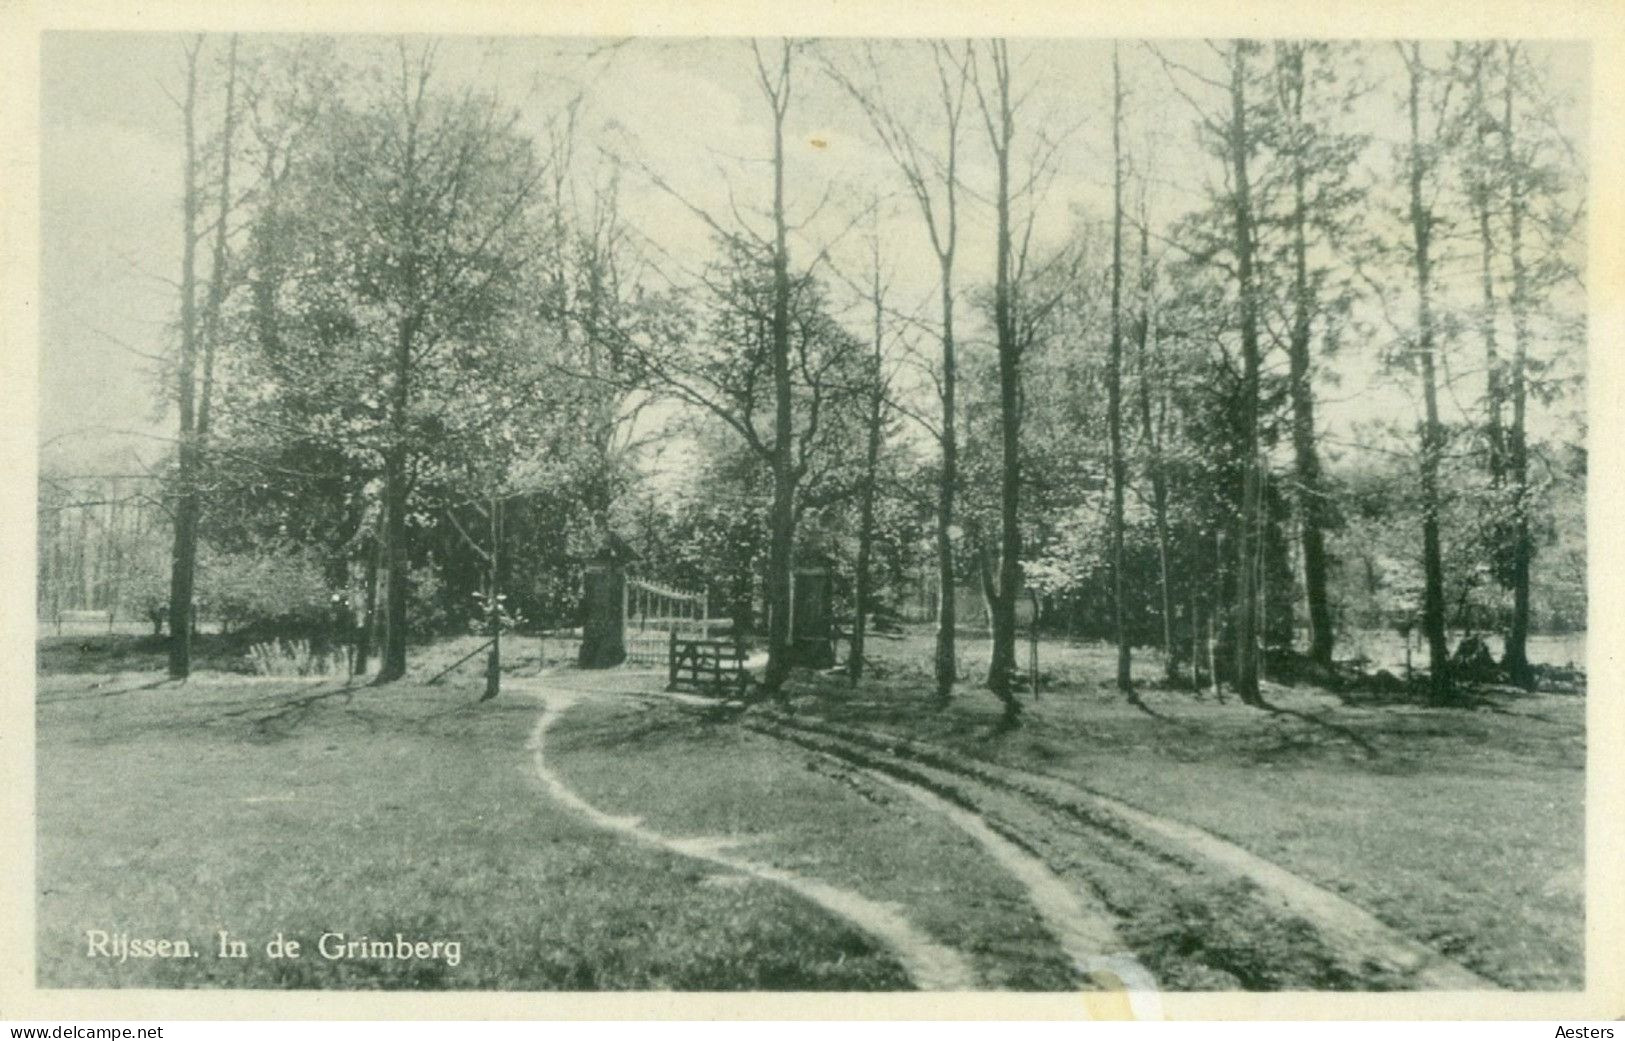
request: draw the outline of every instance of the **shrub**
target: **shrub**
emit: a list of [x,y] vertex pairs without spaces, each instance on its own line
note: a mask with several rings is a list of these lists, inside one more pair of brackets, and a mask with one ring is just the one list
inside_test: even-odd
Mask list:
[[307,640],[272,640],[254,644],[249,649],[249,660],[255,674],[266,676],[348,676],[353,669],[353,650],[347,646],[340,646],[328,652],[313,651],[311,643]]
[[200,566],[198,597],[201,607],[219,621],[226,631],[269,622],[294,624],[323,621],[329,609],[329,592],[321,568],[311,554],[296,547],[271,545],[248,552],[210,553]]

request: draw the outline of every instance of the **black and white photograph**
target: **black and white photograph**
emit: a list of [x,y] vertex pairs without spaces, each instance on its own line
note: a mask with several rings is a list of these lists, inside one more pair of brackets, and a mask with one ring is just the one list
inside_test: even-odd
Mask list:
[[1115,35],[892,33],[558,34],[457,29],[428,32],[48,28],[38,38],[35,420],[12,450],[29,458],[33,564],[32,671],[14,717],[32,732],[28,954],[38,991],[825,994],[824,1019],[850,1016],[839,995],[988,994],[1010,1005],[1065,995],[1073,1016],[1159,1018],[1201,994],[1411,996],[1418,1016],[1436,993],[1467,1019],[1513,995],[1591,997],[1622,937],[1587,898],[1620,880],[1587,835],[1598,792],[1590,661],[1613,652],[1590,628],[1596,407],[1593,242],[1597,54],[1588,39],[1527,35]]

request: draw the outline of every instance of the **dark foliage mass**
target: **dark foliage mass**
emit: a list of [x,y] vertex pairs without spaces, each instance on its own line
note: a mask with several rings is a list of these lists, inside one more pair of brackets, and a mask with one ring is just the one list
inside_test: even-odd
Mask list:
[[[578,627],[583,566],[610,556],[664,585],[700,592],[735,633],[767,641],[769,692],[787,677],[792,573],[798,562],[827,561],[856,681],[865,639],[909,621],[936,626],[932,671],[939,701],[962,677],[955,634],[971,628],[994,636],[987,686],[1014,719],[1019,635],[1028,628],[1116,644],[1118,686],[1133,696],[1135,649],[1157,649],[1165,682],[1259,697],[1259,677],[1336,679],[1356,629],[1414,635],[1431,698],[1450,698],[1454,682],[1537,683],[1530,634],[1584,628],[1584,429],[1567,419],[1580,399],[1584,169],[1566,134],[1571,109],[1544,51],[1517,43],[1355,44],[1243,41],[1111,48],[1101,148],[1069,149],[1039,107],[1046,66],[1021,60],[1014,43],[745,43],[740,105],[763,156],[729,177],[725,210],[694,197],[633,143],[588,140],[583,96],[535,112],[447,73],[433,42],[362,53],[325,40],[195,39],[184,44],[184,267],[166,395],[178,408],[176,450],[152,478],[42,477],[38,607],[47,624],[133,624],[164,639],[172,675],[191,669],[191,628],[351,644],[357,669],[400,677],[412,642],[450,632],[551,631]],[[894,178],[863,201],[792,155],[803,106],[842,106]],[[1350,372],[1388,388],[1414,411],[1328,422]],[[882,218],[929,241],[932,291],[923,307],[893,286],[917,256],[882,231]],[[673,256],[629,216],[657,204],[702,228],[688,256]],[[1176,195],[1160,187],[1170,147],[1201,189]]]

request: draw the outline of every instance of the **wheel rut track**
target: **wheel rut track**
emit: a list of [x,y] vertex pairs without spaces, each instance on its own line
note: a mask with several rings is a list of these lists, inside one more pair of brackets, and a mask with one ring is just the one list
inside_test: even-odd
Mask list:
[[782,886],[869,934],[894,955],[912,982],[922,990],[960,991],[976,989],[979,982],[968,961],[959,952],[934,941],[894,908],[846,889],[743,856],[733,851],[739,839],[725,836],[671,836],[652,830],[638,817],[606,813],[568,786],[554,768],[546,751],[548,730],[581,698],[581,692],[549,689],[534,682],[522,688],[541,702],[541,711],[526,747],[531,757],[527,768],[554,801],[598,827],[635,842],[719,867],[733,874]]
[[[1222,952],[1195,952],[1194,958],[1254,989],[1395,989],[1477,991],[1498,989],[1497,985],[1395,929],[1346,899],[1200,828],[1159,817],[1114,798],[1054,777],[980,761],[930,743],[771,710],[757,710],[743,717],[751,729],[921,786],[977,814],[1006,839],[1041,858],[1059,874],[1089,888],[1095,898],[1120,916],[1131,917],[1144,910],[1123,899],[1124,889],[1099,882],[1113,871],[1150,873],[1174,894],[1228,883],[1227,899],[1256,905],[1218,908],[1215,913],[1230,915],[1246,912],[1276,928],[1316,938],[1315,965],[1306,970],[1290,963],[1277,966],[1263,978]],[[1311,975],[1293,980],[1293,973],[1305,971]],[[1161,976],[1167,966],[1152,964]]]

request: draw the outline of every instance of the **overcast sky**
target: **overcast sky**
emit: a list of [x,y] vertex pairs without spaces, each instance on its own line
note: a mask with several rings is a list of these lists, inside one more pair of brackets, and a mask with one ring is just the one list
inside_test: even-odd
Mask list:
[[[181,123],[174,101],[182,87],[181,37],[155,34],[46,33],[42,58],[41,440],[55,443],[51,458],[104,459],[109,446],[134,446],[149,460],[161,450],[169,420],[158,411],[153,360],[168,349],[180,259]],[[769,127],[749,44],[738,40],[638,40],[611,48],[584,40],[458,38],[441,44],[440,69],[448,83],[470,82],[496,89],[540,140],[566,98],[583,95],[580,151],[586,164],[605,148],[656,171],[691,202],[721,216],[760,209],[767,200]],[[828,201],[791,245],[803,257],[830,245],[834,267],[857,276],[867,262],[866,223],[846,232],[877,192],[887,196],[879,229],[892,273],[894,307],[924,305],[935,291],[936,266],[921,223],[885,155],[872,142],[859,112],[821,72],[810,53],[799,60],[787,133],[791,219],[807,216],[828,192]],[[1034,128],[1060,142],[1056,178],[1040,204],[1039,249],[1070,233],[1080,213],[1104,218],[1109,204],[1110,43],[1102,41],[1023,41],[1014,45],[1018,82],[1033,85],[1017,126],[1031,142]],[[1186,211],[1215,170],[1195,149],[1190,108],[1169,90],[1165,72],[1139,44],[1122,46],[1133,146],[1153,162],[1158,182],[1151,202],[1155,219]],[[709,245],[704,224],[633,168],[622,179],[622,209],[655,255],[698,268]],[[991,211],[976,201],[992,184],[992,167],[979,113],[965,113],[964,172],[968,189],[958,278],[962,287],[990,281],[993,255]],[[1341,365],[1343,379],[1321,412],[1330,426],[1411,406],[1404,391],[1362,360],[1362,350]],[[940,136],[930,118],[931,67],[913,48],[881,43],[887,90],[896,104],[918,112],[927,144]],[[1584,47],[1543,45],[1538,54],[1583,103],[1588,60]],[[1388,116],[1397,82],[1390,79],[1369,99],[1364,118],[1378,133],[1401,131]],[[361,37],[344,42],[345,50],[360,58],[392,44]],[[1376,78],[1397,71],[1386,48],[1373,47],[1370,54]],[[1571,135],[1584,145],[1584,103],[1564,113]],[[848,42],[825,51],[853,69],[862,45]],[[1167,45],[1193,63],[1204,58],[1200,45]]]

